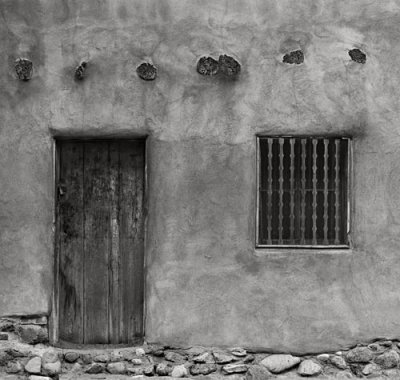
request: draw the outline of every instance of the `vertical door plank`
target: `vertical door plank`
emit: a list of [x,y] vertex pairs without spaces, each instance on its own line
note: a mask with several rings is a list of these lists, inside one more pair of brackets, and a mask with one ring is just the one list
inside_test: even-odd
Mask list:
[[267,215],[267,222],[268,220],[267,229],[267,240],[268,244],[272,244],[272,156],[273,158],[272,149],[273,139],[269,138],[268,139],[268,194]]
[[340,209],[340,201],[339,203],[340,192],[340,140],[336,138],[335,143],[336,148],[335,153],[335,237],[334,244],[340,244],[340,224],[341,220]]
[[283,181],[284,183],[283,173],[284,167],[283,169],[284,152],[283,150],[284,140],[283,138],[279,138],[279,190],[279,217],[278,215],[279,220],[278,233],[279,239],[278,243],[281,244],[283,243],[282,239],[283,235]]
[[349,150],[349,140],[345,139],[341,139],[340,142],[341,149],[340,164],[341,168],[340,171],[342,174],[342,182],[340,191],[341,193],[340,197],[341,201],[340,208],[341,206],[341,214],[340,237],[340,244],[348,244],[348,238],[347,234],[348,226],[348,197],[348,178]]
[[121,273],[121,282],[123,286],[121,294],[122,300],[123,314],[121,320],[121,342],[126,343],[132,343],[139,339],[143,336],[143,320],[144,264],[144,225],[143,221],[144,171],[144,141],[127,141],[120,143],[120,204],[124,206],[120,209],[119,221],[120,235],[120,249],[122,270]]
[[82,275],[83,219],[82,211],[83,205],[83,148],[82,144],[71,142],[59,142],[59,149],[60,165],[57,190],[58,208],[58,234],[57,232],[59,255],[59,339],[71,342],[82,342],[83,334],[83,290]]
[[122,313],[121,310],[122,309],[120,272],[121,268],[121,258],[119,246],[119,237],[120,233],[119,228],[119,219],[120,205],[119,201],[120,179],[119,142],[110,142],[110,148],[109,152],[110,158],[110,176],[109,180],[110,184],[110,220],[111,240],[109,262],[109,317],[110,343],[120,343],[120,321]]
[[108,272],[111,233],[110,228],[110,209],[109,204],[110,188],[108,146],[108,142],[85,142],[84,147],[84,229],[85,236],[84,243],[84,296],[85,306],[84,313],[85,317],[84,326],[84,343],[109,343],[108,314],[109,285]]
[[294,162],[295,158],[294,149],[295,143],[295,139],[292,138],[288,141],[290,141],[290,243],[293,244],[294,242],[295,236],[294,231],[295,233],[295,211],[294,213],[295,207],[295,185],[294,178],[295,166]]
[[313,148],[312,153],[312,209],[312,244],[315,245],[317,244],[317,149],[318,139],[312,139]]
[[323,221],[324,225],[323,229],[324,237],[323,244],[327,245],[328,243],[328,158],[329,142],[328,138],[323,140],[324,144],[324,179],[323,184],[324,182],[324,188],[323,192],[324,196],[324,207]]
[[300,219],[301,223],[300,230],[301,234],[300,235],[300,244],[305,244],[305,238],[306,226],[305,228],[306,220],[306,211],[305,213],[306,205],[306,147],[307,139],[301,139],[301,214]]

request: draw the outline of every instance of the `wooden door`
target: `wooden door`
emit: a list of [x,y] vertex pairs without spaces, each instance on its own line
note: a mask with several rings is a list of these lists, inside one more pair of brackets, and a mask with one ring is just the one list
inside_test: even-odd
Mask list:
[[138,343],[143,335],[144,269],[144,219],[143,212],[145,176],[145,140],[121,140],[65,141],[59,140],[57,144],[58,171],[57,178],[57,220],[56,241],[58,272],[56,276],[58,295],[58,340],[72,343],[97,344]]

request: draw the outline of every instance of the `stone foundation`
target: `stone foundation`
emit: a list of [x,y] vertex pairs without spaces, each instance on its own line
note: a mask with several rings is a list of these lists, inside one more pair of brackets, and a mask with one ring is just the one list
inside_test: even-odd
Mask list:
[[123,379],[133,377],[141,378],[148,377],[181,378],[181,377],[216,380],[224,378],[231,380],[292,379],[306,377],[325,379],[370,378],[400,378],[400,343],[396,341],[381,340],[333,353],[322,353],[318,355],[297,356],[288,354],[273,354],[240,347],[227,348],[211,347],[172,347],[147,343],[139,347],[134,347],[71,349],[52,347],[48,345],[47,317],[34,317],[32,318],[0,318],[0,379],[14,380],[19,379],[41,380],[56,379]]

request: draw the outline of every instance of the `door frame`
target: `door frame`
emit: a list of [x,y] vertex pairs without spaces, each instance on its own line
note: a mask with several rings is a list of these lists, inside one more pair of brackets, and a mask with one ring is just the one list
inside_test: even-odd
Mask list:
[[71,347],[77,348],[82,347],[86,348],[95,346],[103,348],[129,346],[132,344],[78,344],[62,342],[59,341],[59,256],[60,254],[57,242],[57,200],[57,181],[59,177],[60,167],[60,161],[58,143],[60,141],[94,142],[103,141],[115,141],[144,140],[145,153],[144,156],[144,182],[143,209],[144,221],[143,219],[144,237],[143,248],[144,252],[143,275],[144,279],[143,290],[143,339],[145,339],[146,333],[147,285],[147,266],[146,257],[147,235],[148,205],[148,196],[149,192],[148,183],[148,159],[149,135],[114,137],[70,136],[52,136],[51,140],[52,160],[52,181],[53,185],[52,190],[53,205],[52,236],[54,257],[53,264],[53,283],[50,310],[48,321],[49,333],[49,343],[53,346],[66,348]]

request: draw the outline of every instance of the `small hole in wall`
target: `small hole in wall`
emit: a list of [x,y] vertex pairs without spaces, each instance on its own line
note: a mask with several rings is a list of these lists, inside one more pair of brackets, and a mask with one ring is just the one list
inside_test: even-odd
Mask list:
[[234,78],[238,76],[241,70],[241,65],[234,58],[227,55],[221,55],[220,54],[218,63],[219,65],[219,71],[226,77],[230,78]]
[[87,62],[84,62],[84,61],[76,68],[75,73],[75,79],[79,80],[83,80],[85,76],[85,71],[87,67]]
[[361,51],[362,50],[357,49],[353,49],[348,52],[348,53],[352,60],[358,63],[365,64],[366,62],[366,54]]
[[297,51],[293,51],[284,55],[282,62],[284,63],[295,64],[300,64],[304,62],[304,55],[302,51],[303,50],[295,50]]
[[218,73],[219,67],[218,61],[217,61],[211,57],[203,57],[198,61],[197,68],[197,72],[202,75],[214,76]]
[[33,64],[30,60],[23,58],[18,58],[15,62],[15,70],[19,79],[23,81],[28,81],[31,79],[32,75],[33,68]]
[[157,71],[156,67],[149,63],[142,63],[142,64],[138,66],[136,70],[139,77],[144,80],[147,81],[151,81],[155,79],[157,75]]

